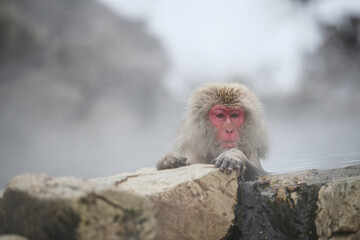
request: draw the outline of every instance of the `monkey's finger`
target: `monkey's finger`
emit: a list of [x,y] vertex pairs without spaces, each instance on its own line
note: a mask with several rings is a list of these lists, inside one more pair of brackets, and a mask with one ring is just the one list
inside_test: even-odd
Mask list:
[[172,168],[177,168],[178,166],[177,162],[172,159],[166,162],[167,169]]
[[230,161],[227,169],[227,173],[230,174],[232,171],[234,167],[234,161]]
[[241,166],[240,162],[237,162],[234,167],[234,170],[237,170],[241,168]]
[[222,162],[222,159],[220,158],[218,158],[214,160],[215,163],[214,164],[216,168],[219,168]]
[[186,161],[187,161],[187,158],[186,157],[182,157],[178,159],[177,159],[174,164],[177,168],[178,167],[187,166],[188,165]]
[[182,157],[182,159],[181,159],[183,164],[185,164],[182,166],[187,166],[191,164],[188,162],[187,163],[187,158],[186,157]]
[[225,171],[223,170],[228,167],[230,161],[228,161],[230,160],[226,158],[224,159],[223,160],[221,164],[220,169],[221,171]]

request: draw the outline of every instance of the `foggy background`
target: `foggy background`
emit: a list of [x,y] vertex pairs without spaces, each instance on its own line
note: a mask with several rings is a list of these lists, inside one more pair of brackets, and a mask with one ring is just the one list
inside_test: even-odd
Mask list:
[[151,0],[0,0],[0,189],[5,187],[7,181],[15,175],[26,172],[47,173],[56,176],[69,175],[90,178],[135,171],[139,168],[154,167],[157,158],[172,149],[174,136],[189,93],[202,82],[217,81],[236,81],[248,84],[263,102],[272,144],[271,153],[263,165],[268,172],[283,172],[316,168],[324,169],[360,163],[360,0],[279,0],[227,1]]

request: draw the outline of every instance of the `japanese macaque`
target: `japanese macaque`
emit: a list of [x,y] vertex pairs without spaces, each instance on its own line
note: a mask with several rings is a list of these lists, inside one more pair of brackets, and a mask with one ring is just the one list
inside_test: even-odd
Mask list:
[[175,152],[170,152],[158,160],[156,166],[158,170],[180,167],[196,163],[200,163],[215,164],[221,171],[230,173],[235,169],[244,181],[268,174],[263,169],[260,163],[259,159],[264,159],[267,154],[269,146],[269,142],[266,128],[263,119],[263,113],[262,106],[255,95],[244,85],[237,83],[208,83],[199,87],[192,93],[186,108],[186,113],[181,123],[177,133],[175,145]]

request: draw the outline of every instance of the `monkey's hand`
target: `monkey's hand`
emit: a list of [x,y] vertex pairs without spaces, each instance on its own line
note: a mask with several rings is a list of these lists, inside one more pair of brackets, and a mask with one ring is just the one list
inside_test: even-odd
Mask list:
[[239,170],[239,173],[241,177],[245,171],[246,167],[246,164],[248,160],[244,153],[237,149],[233,148],[222,153],[215,159],[212,162],[216,165],[214,166],[220,169],[220,171],[224,171],[226,168],[226,172],[229,174],[234,170]]
[[187,162],[187,158],[186,157],[182,157],[181,155],[175,152],[172,152],[168,153],[157,161],[156,166],[157,170],[161,170],[168,169],[176,168],[184,166],[191,165]]

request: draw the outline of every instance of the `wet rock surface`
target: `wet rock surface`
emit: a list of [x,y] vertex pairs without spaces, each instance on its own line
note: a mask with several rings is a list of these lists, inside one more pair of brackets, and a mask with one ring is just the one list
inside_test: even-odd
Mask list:
[[[257,180],[250,182],[240,183],[237,193],[237,204],[235,208],[235,218],[232,225],[229,230],[227,236],[223,239],[326,239],[333,236],[333,239],[357,239],[354,234],[360,227],[358,202],[359,198],[358,184],[360,173],[360,164],[342,169],[322,170],[312,170],[262,177]],[[336,211],[346,207],[348,214],[342,214]],[[351,222],[351,225],[346,223],[347,228],[341,228],[340,222]],[[334,219],[338,219],[338,224],[331,223],[327,219]],[[345,236],[348,237],[354,235],[349,238],[341,238]],[[343,218],[339,218],[338,214]]]

